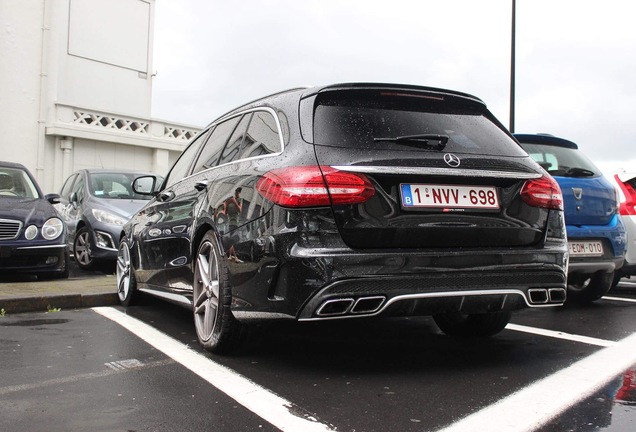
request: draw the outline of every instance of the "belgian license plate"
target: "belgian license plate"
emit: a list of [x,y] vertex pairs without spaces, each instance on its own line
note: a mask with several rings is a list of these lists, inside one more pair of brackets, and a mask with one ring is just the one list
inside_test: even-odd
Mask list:
[[602,256],[604,252],[603,245],[602,241],[572,241],[568,243],[570,256]]
[[407,208],[441,208],[482,209],[486,210],[499,209],[499,204],[497,192],[495,187],[485,186],[471,186],[449,185],[425,184],[400,184],[402,205]]

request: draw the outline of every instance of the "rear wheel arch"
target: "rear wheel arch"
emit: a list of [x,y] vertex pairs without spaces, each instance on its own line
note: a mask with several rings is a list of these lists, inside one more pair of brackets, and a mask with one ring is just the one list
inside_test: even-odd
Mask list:
[[221,238],[217,230],[211,225],[207,223],[205,223],[198,227],[197,226],[195,233],[192,238],[191,245],[192,266],[193,272],[197,253],[200,245],[203,239],[208,232],[211,231],[215,234],[219,249],[220,249],[222,254],[225,252],[221,241]]

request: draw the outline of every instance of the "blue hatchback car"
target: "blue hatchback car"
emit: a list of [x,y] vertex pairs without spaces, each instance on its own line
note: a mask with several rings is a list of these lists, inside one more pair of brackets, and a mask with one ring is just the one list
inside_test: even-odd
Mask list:
[[568,288],[568,299],[579,302],[589,302],[599,299],[611,289],[615,272],[623,266],[627,242],[627,235],[618,210],[619,203],[616,189],[602,174],[600,170],[580,151],[575,143],[555,136],[542,134],[514,134],[516,138],[529,155],[557,180],[563,194],[569,251]]

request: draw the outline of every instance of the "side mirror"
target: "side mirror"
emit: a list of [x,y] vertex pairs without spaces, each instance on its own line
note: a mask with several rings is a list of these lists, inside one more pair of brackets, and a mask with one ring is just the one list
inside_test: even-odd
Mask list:
[[61,199],[61,197],[59,194],[51,193],[53,194],[48,194],[44,197],[49,203],[54,204],[59,204]]
[[149,175],[136,178],[132,184],[132,188],[134,192],[141,195],[150,196],[154,196],[158,193],[155,191],[157,184],[157,176]]
[[72,204],[74,208],[76,208],[78,207],[78,203],[79,201],[77,192],[72,192],[69,197],[69,203],[71,203]]

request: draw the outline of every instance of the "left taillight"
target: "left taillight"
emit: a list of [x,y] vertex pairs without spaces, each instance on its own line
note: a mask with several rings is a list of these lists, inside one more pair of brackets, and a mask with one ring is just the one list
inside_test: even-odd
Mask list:
[[550,176],[543,176],[543,177],[526,181],[520,193],[522,199],[531,206],[559,210],[563,210],[563,198],[561,190],[558,184],[554,178]]
[[366,176],[362,174],[342,171],[330,167],[308,166],[300,166],[272,170],[266,173],[257,181],[256,188],[259,193],[269,200],[280,206],[295,208],[348,204],[358,204],[366,201],[374,195],[375,189]]

